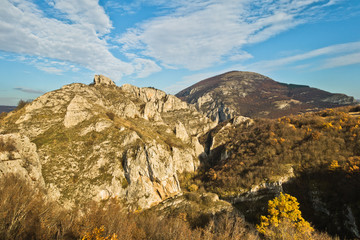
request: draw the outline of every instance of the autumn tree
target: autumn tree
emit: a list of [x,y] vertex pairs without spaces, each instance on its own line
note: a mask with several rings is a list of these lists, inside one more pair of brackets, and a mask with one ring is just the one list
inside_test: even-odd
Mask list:
[[310,225],[310,223],[304,220],[299,209],[299,204],[296,198],[288,194],[282,194],[282,192],[279,196],[268,202],[268,216],[261,216],[261,223],[257,227],[258,231],[266,237],[270,239],[311,239],[311,235],[314,230]]

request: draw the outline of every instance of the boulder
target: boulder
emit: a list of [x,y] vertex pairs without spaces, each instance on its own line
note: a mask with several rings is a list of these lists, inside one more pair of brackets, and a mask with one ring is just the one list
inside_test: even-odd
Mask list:
[[26,180],[33,185],[44,186],[44,180],[41,173],[42,168],[37,151],[36,145],[30,141],[28,137],[16,133],[12,134],[4,134],[0,135],[0,142],[2,146],[7,146],[0,150],[0,176],[11,174],[16,174]]
[[93,83],[95,85],[103,85],[112,86],[116,86],[116,84],[109,78],[105,76],[101,75],[95,75]]

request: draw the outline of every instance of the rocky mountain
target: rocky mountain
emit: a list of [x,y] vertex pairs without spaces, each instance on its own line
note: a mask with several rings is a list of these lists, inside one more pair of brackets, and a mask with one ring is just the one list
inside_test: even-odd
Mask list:
[[356,102],[353,97],[350,97],[343,94],[335,94],[307,86],[281,83],[275,81],[265,76],[251,72],[232,71],[213,77],[201,81],[177,93],[176,96],[190,104],[193,104],[210,118],[215,121],[221,122],[239,115],[249,117],[256,117],[275,118],[291,114],[341,106],[355,104]]
[[21,172],[34,182],[42,182],[51,197],[70,207],[92,199],[103,200],[112,197],[122,198],[135,207],[147,208],[171,196],[178,195],[181,191],[178,179],[178,174],[185,171],[194,171],[197,167],[204,150],[197,139],[216,124],[200,113],[196,109],[177,98],[162,91],[151,88],[140,88],[127,84],[117,87],[113,81],[101,75],[96,75],[93,84],[87,85],[78,83],[67,85],[57,90],[47,93],[22,107],[1,117],[0,135],[4,148],[0,156],[0,174],[10,171],[11,168]]
[[[350,106],[270,119],[280,114],[308,111],[328,106],[353,104],[353,98],[338,94],[333,94],[305,86],[281,84],[256,73],[230,72],[201,82],[178,94],[185,99],[194,97],[190,105],[174,96],[153,88],[140,88],[127,84],[119,87],[110,79],[98,74],[90,85],[74,83],[48,93],[9,112],[0,115],[0,181],[15,173],[33,186],[42,188],[45,197],[38,201],[46,203],[39,211],[28,211],[27,224],[37,221],[50,237],[39,230],[37,239],[82,239],[84,232],[100,231],[103,224],[108,230],[106,236],[124,229],[131,233],[136,232],[134,226],[140,226],[147,233],[165,232],[162,239],[260,239],[255,229],[261,217],[266,215],[268,201],[284,192],[296,197],[299,201],[302,214],[316,229],[348,239],[360,238],[360,196],[358,192],[360,185],[360,106]],[[0,216],[5,216],[8,208],[12,208],[15,216],[23,205],[13,204],[8,199],[23,198],[18,189],[24,187],[13,181],[17,187],[7,192],[9,196],[1,198]],[[280,224],[280,230],[290,233],[292,239],[296,231]],[[1,217],[1,221],[13,222],[11,217]],[[321,233],[316,239],[331,239]],[[251,118],[237,114],[270,118]],[[216,121],[212,120],[196,109],[198,108]],[[127,235],[118,235],[125,239],[132,239]],[[92,206],[92,200],[98,203],[97,207]],[[34,234],[31,228],[23,230]],[[171,237],[175,233],[182,237]],[[59,206],[55,212],[52,206]],[[28,225],[18,221],[21,226]]]

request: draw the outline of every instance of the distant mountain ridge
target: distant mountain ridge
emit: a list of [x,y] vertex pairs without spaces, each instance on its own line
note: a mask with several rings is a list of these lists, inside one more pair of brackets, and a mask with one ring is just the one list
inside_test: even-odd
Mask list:
[[0,105],[0,113],[4,112],[8,112],[12,111],[17,107],[15,106],[10,106]]
[[328,108],[350,105],[356,104],[355,98],[342,94],[337,94],[331,93],[304,85],[289,84],[277,82],[270,78],[257,73],[251,72],[232,71],[203,80],[177,93],[176,96],[188,103],[193,104],[201,111],[213,120],[220,122],[230,119],[238,115],[249,117],[255,117],[276,118],[286,115],[318,110]]

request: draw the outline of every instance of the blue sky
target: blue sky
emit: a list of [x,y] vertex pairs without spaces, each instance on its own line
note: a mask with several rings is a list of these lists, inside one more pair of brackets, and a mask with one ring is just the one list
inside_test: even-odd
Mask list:
[[27,0],[0,0],[0,105],[16,105],[20,99],[34,99],[44,93],[74,82],[91,83],[94,74],[103,74],[115,80],[118,85],[129,83],[140,87],[152,86],[173,94],[205,78],[232,70],[255,71],[281,82],[308,85],[333,92],[344,93],[360,99],[360,0],[132,0]]

